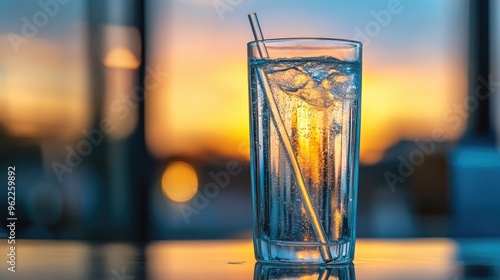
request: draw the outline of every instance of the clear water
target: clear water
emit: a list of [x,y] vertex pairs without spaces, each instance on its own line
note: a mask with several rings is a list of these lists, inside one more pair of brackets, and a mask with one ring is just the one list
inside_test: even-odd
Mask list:
[[271,117],[266,97],[258,81],[258,68],[263,69],[281,118],[291,142],[294,154],[297,159],[312,202],[327,238],[330,249],[337,261],[354,249],[350,242],[354,239],[358,139],[359,129],[358,123],[361,80],[360,63],[342,61],[328,57],[266,60],[264,59],[251,61],[250,66],[252,133],[252,164],[255,211],[255,237],[257,258],[263,260],[298,260],[306,262],[320,261],[318,240],[312,227],[299,190],[294,178],[292,168]]

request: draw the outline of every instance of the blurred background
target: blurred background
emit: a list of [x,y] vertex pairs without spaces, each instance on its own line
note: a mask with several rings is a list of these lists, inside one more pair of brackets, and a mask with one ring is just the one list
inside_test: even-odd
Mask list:
[[[17,238],[114,240],[243,238],[251,236],[251,196],[250,187],[246,43],[253,40],[246,14],[257,11],[266,38],[293,37],[333,37],[363,41],[363,84],[358,212],[358,237],[500,236],[500,208],[500,55],[500,1],[432,0],[275,1],[211,0],[106,0],[29,0],[0,2],[0,182],[7,183],[7,166],[16,166]],[[0,209],[7,209],[7,193],[0,191]],[[7,237],[6,228],[0,226],[0,238]],[[7,219],[7,211],[0,210],[0,218]]]

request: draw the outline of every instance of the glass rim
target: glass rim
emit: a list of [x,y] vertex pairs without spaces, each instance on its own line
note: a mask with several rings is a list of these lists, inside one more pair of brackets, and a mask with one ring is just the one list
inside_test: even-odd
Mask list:
[[[340,45],[350,45],[358,48],[362,48],[362,42],[353,40],[333,38],[319,37],[287,37],[283,38],[271,38],[263,40],[264,44],[269,43],[271,44],[276,43],[282,43],[305,42],[315,42],[313,41],[321,42],[325,42],[336,43]],[[254,40],[247,43],[247,47],[252,47],[257,45],[257,41]]]

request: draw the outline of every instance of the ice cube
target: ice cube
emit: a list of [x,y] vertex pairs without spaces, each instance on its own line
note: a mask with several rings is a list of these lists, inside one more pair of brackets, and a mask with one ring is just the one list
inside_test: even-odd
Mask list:
[[303,100],[317,109],[324,109],[329,107],[335,103],[335,99],[324,88],[313,85],[313,86],[308,85],[308,86],[298,91],[295,95],[299,97]]
[[321,85],[325,90],[329,91],[333,98],[346,99],[346,98],[350,99],[355,98],[356,94],[356,86],[354,82],[354,76],[345,74],[345,73],[339,72],[332,74],[327,78],[322,81]]
[[286,92],[295,92],[304,87],[310,82],[310,77],[306,74],[296,68],[293,68],[282,71],[277,71],[273,73],[269,74],[270,80],[278,86],[282,90]]
[[265,70],[268,77],[268,80],[274,93],[283,92],[291,96],[298,97],[319,111],[341,102],[342,99],[351,99],[356,98],[357,86],[354,75],[356,69],[341,63],[325,63],[324,59],[310,61],[298,60],[283,60],[276,63],[271,63],[267,65]]
[[[282,70],[270,72],[267,76],[273,90],[279,89],[289,95],[298,97],[318,109],[322,109],[330,107],[335,101],[332,95],[316,81],[314,81],[308,73],[301,69],[295,67]],[[319,77],[315,78],[319,80]]]

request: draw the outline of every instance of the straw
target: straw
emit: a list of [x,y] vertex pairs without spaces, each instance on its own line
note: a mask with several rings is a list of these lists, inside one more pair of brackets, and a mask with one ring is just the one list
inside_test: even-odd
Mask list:
[[[269,108],[271,111],[271,117],[276,128],[277,128],[279,137],[286,151],[286,154],[291,164],[294,171],[294,177],[298,184],[306,212],[310,220],[314,232],[318,240],[321,244],[320,249],[321,256],[324,262],[328,262],[332,261],[332,256],[327,244],[328,244],[328,240],[313,205],[308,191],[297,159],[293,151],[291,142],[278,110],[277,105],[274,99],[272,91],[267,80],[267,76],[262,68],[258,68],[258,75],[260,83],[268,101]],[[263,41],[264,39],[256,14],[253,13],[248,15],[259,53],[262,58],[268,58],[269,56],[265,45]]]
[[318,278],[318,280],[328,280],[330,277],[332,271],[332,267],[326,267],[321,269]]
[[268,58],[269,56],[267,49],[263,41],[264,39],[256,13],[253,13],[248,15],[252,30],[255,40],[257,44],[259,53],[261,58]]

